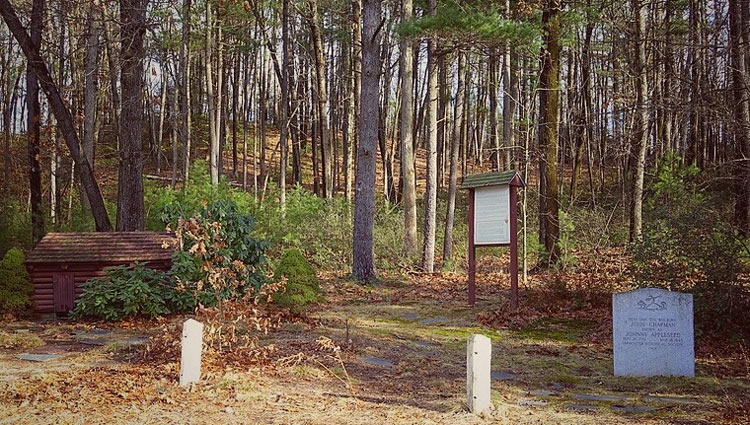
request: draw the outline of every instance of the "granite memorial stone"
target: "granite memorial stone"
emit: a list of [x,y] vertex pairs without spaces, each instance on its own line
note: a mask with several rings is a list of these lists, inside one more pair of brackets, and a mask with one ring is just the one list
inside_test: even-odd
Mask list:
[[693,298],[691,294],[675,292],[654,288],[645,288],[625,293],[613,294],[613,326],[614,372],[615,376],[694,376],[694,362]]

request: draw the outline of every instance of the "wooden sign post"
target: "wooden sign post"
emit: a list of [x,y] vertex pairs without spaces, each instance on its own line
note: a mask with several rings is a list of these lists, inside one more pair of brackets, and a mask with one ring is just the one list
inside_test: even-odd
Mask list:
[[476,246],[508,246],[510,250],[510,283],[511,289],[510,302],[512,310],[518,307],[518,272],[517,189],[526,186],[517,171],[509,171],[467,175],[460,188],[469,190],[469,207],[468,222],[469,232],[468,289],[469,305],[474,306],[476,299]]

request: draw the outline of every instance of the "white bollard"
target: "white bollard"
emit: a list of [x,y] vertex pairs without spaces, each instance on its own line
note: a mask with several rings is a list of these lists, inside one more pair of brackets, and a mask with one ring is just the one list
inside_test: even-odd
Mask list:
[[479,414],[485,411],[490,407],[491,371],[491,341],[488,337],[478,334],[474,334],[469,338],[467,346],[467,405],[471,413]]
[[188,387],[191,383],[200,381],[201,370],[202,336],[204,325],[193,319],[188,319],[183,325],[181,353],[180,372],[180,380],[179,385],[183,387]]

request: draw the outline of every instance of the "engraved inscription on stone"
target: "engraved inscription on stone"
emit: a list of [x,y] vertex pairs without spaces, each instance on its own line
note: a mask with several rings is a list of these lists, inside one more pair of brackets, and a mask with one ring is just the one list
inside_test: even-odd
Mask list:
[[613,295],[613,325],[614,375],[651,376],[665,375],[686,376],[694,376],[693,295],[652,288],[646,288]]

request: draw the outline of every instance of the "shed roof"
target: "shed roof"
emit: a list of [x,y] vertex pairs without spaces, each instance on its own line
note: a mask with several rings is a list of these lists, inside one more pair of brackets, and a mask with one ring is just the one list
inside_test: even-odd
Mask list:
[[176,237],[168,232],[82,232],[80,233],[48,233],[35,247],[27,257],[26,263],[53,263],[116,262],[169,260],[176,247]]
[[471,174],[465,176],[460,187],[462,189],[499,185],[509,185],[517,177],[517,183],[521,186],[525,186],[525,184],[521,178],[520,174],[514,170],[507,170],[507,171],[478,174]]

